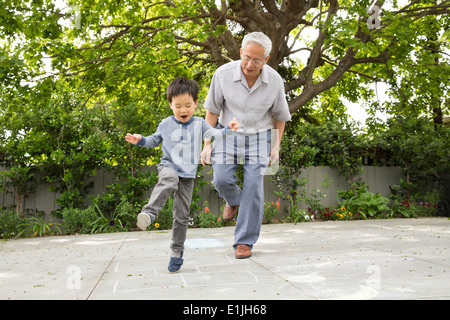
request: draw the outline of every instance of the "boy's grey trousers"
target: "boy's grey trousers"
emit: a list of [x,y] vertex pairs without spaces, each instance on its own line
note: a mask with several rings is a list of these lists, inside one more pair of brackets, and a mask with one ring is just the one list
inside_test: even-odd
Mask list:
[[194,184],[194,178],[185,178],[179,177],[177,172],[173,169],[169,167],[162,167],[159,171],[159,179],[153,190],[148,204],[143,207],[141,211],[157,217],[159,212],[164,206],[169,196],[174,192],[173,211],[172,240],[171,249],[176,252],[184,251],[184,243],[186,239],[189,219],[190,206]]

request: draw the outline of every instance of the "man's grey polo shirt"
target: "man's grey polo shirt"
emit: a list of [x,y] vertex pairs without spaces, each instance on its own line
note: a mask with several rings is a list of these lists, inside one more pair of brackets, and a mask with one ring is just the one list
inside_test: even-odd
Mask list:
[[274,118],[280,121],[289,121],[291,117],[285,95],[284,86],[282,78],[274,69],[267,65],[264,65],[258,78],[253,87],[249,89],[244,75],[241,69],[241,61],[237,60],[226,64],[218,68],[213,76],[208,94],[205,103],[205,107],[211,112],[215,114],[220,114],[219,122],[222,126],[226,126],[235,116],[240,125],[239,131],[249,131],[274,128]]

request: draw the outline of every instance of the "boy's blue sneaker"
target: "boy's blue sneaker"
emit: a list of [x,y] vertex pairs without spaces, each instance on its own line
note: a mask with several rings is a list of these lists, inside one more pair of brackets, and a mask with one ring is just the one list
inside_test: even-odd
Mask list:
[[175,257],[171,257],[169,263],[168,267],[168,271],[171,273],[175,273],[179,271],[182,265],[184,260],[182,259],[183,255],[183,251],[181,251],[181,253],[180,258]]
[[154,219],[154,217],[150,214],[143,212],[141,212],[137,217],[137,227],[143,231],[144,231],[153,223]]

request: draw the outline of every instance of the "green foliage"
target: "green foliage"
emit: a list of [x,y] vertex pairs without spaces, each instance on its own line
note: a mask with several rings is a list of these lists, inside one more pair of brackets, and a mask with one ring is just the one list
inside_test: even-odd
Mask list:
[[292,212],[296,206],[297,207],[301,200],[301,195],[303,191],[302,187],[303,188],[308,181],[305,179],[299,179],[300,172],[293,168],[284,166],[280,166],[276,174],[272,178],[271,176],[272,181],[276,183],[278,190],[273,192],[282,199],[289,201],[289,212]]
[[[214,228],[228,226],[235,224],[237,216],[230,221],[226,221],[222,219],[222,216],[214,213],[210,210],[209,205],[206,200],[203,204],[204,209],[194,216],[193,225],[202,228]],[[225,205],[223,205],[219,212],[222,212]]]
[[402,179],[399,185],[394,185],[390,187],[391,191],[389,198],[393,201],[391,208],[393,215],[407,218],[425,216],[432,216],[437,214],[437,206],[442,197],[442,195],[439,189],[434,189],[423,194],[417,193],[408,200],[407,193],[407,186]]
[[36,190],[37,182],[32,171],[32,167],[24,167],[20,164],[16,166],[12,166],[9,170],[5,170],[0,173],[0,192],[8,193],[10,189],[14,190],[14,194],[16,195],[16,212],[23,212],[22,204],[23,200],[27,195],[32,193]]
[[16,237],[18,230],[18,225],[22,224],[23,220],[18,213],[12,210],[2,210],[0,213],[0,239],[7,239]]
[[145,204],[147,199],[143,199],[144,194],[155,184],[158,178],[156,172],[144,171],[145,172],[138,171],[135,177],[130,177],[122,182],[118,181],[117,182],[107,186],[106,191],[102,193],[92,197],[93,203],[98,207],[100,211],[111,215],[125,200],[132,205],[138,210]]
[[16,236],[16,238],[23,236],[30,236],[34,237],[39,236],[39,237],[57,234],[61,234],[60,224],[52,222],[47,222],[42,218],[31,217],[25,219],[24,222],[17,226],[18,230],[20,230]]
[[359,213],[364,219],[371,218],[386,217],[390,217],[391,215],[390,209],[388,205],[389,204],[389,200],[383,196],[378,193],[374,194],[368,191],[363,192],[358,194],[345,201],[343,201],[341,205],[354,214]]
[[92,226],[91,233],[115,232],[128,231],[130,226],[135,224],[136,215],[137,215],[136,211],[133,207],[127,200],[128,199],[123,199],[113,212],[109,214],[102,212],[96,203],[93,204],[94,208],[97,209],[97,218],[91,222]]
[[273,218],[279,213],[280,203],[281,198],[278,198],[277,202],[268,202],[264,203],[264,209],[263,216],[265,220],[265,223],[269,224],[272,223]]
[[[335,167],[341,175],[345,177],[348,183],[352,185],[362,171],[363,159],[368,157],[371,145],[363,135],[357,131],[355,123],[348,121],[329,120],[321,125],[299,122],[288,123],[286,134],[283,138],[281,154],[281,167],[272,179],[281,191],[275,193],[290,203],[289,213],[297,212],[300,203],[305,202],[315,214],[322,208],[319,198],[323,195],[318,192],[307,195],[304,187],[307,183],[307,179],[299,179],[301,171],[306,166],[328,166]],[[329,187],[330,182],[324,181],[323,190]]]
[[326,198],[326,193],[323,192],[328,189],[330,186],[332,182],[332,180],[327,180],[326,178],[323,182],[321,187],[322,191],[319,189],[314,189],[309,195],[305,194],[303,197],[303,200],[311,214],[315,214],[324,209],[324,207],[321,203],[322,198]]
[[85,209],[71,208],[67,208],[63,209],[61,213],[63,221],[62,226],[65,234],[87,234],[91,232],[92,228],[92,224],[97,218],[97,214],[95,208],[91,206]]
[[313,220],[314,215],[298,207],[293,203],[292,199],[290,199],[291,201],[290,206],[290,210],[289,215],[285,216],[280,219],[280,221],[285,222],[292,223],[296,224],[296,223],[309,221]]
[[399,200],[394,200],[391,209],[393,213],[393,215],[399,216],[407,218],[413,218],[417,217],[417,212],[414,204],[408,201],[402,202],[397,201]]
[[346,208],[345,206],[338,206],[335,208],[325,208],[317,214],[317,216],[325,221],[330,220],[337,220],[337,221],[358,219],[362,215],[358,213],[354,213]]
[[321,125],[315,125],[307,123],[295,122],[288,124],[287,133],[283,141],[282,148],[282,154],[289,155],[289,157],[282,157],[282,164],[286,166],[298,169],[304,167],[312,165],[317,166],[328,166],[335,167],[339,172],[349,182],[353,181],[360,173],[364,157],[368,156],[369,143],[364,135],[359,133],[356,124],[350,121],[330,120]]
[[221,227],[223,226],[221,217],[219,217],[208,210],[202,210],[197,216],[197,225],[201,228],[210,228]]
[[439,189],[443,187],[443,182],[442,178],[444,174],[450,171],[450,135],[450,128],[442,126],[435,127],[432,122],[425,118],[417,118],[397,117],[389,120],[387,124],[387,129],[379,134],[376,139],[379,147],[389,152],[390,156],[389,164],[399,166],[403,168],[405,175],[405,180],[402,187],[406,190],[406,200],[411,200],[412,196],[417,197],[421,194],[424,195],[433,189]]
[[368,187],[369,187],[366,183],[360,182],[358,180],[358,182],[350,184],[350,188],[347,190],[337,190],[337,192],[340,197],[343,201],[347,200],[351,198],[367,191]]

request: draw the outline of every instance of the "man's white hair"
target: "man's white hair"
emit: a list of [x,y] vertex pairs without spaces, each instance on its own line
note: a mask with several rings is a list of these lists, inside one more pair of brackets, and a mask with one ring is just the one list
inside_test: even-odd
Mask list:
[[242,43],[242,48],[244,49],[248,43],[255,43],[261,45],[264,49],[265,53],[264,54],[265,58],[270,55],[270,54],[272,47],[272,43],[271,41],[264,33],[260,32],[253,32],[244,36]]

